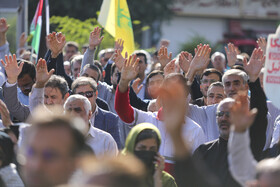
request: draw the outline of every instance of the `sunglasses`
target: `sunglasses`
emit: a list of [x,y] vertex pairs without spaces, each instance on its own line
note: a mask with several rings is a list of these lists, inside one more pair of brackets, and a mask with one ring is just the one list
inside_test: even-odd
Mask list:
[[217,111],[216,116],[221,117],[225,115],[226,117],[230,117],[230,112],[229,112],[219,111],[221,112],[218,112]]
[[89,98],[93,97],[94,93],[94,91],[89,91],[85,92],[80,92],[76,94],[82,95],[88,98]]

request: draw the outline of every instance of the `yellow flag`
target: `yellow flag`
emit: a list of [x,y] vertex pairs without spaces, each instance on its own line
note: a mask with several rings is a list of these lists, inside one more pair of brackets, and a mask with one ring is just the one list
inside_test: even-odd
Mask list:
[[134,38],[132,24],[128,7],[126,0],[103,0],[103,1],[98,19],[98,21],[105,29],[108,32],[114,37],[115,37],[115,40],[120,39],[120,38],[124,40],[123,56],[126,51],[129,55],[133,53],[134,51]]

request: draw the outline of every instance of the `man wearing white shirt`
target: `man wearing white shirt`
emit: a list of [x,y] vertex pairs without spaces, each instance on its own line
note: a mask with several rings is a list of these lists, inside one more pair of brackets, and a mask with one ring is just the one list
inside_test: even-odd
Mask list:
[[88,131],[86,137],[86,141],[88,145],[92,148],[96,156],[100,158],[105,155],[116,156],[117,156],[118,152],[117,145],[112,136],[108,133],[104,131],[98,129],[91,125],[90,120],[92,114],[91,109],[91,105],[89,101],[86,97],[76,94],[78,95],[72,95],[65,100],[64,108],[66,112],[73,116],[81,117],[88,125]]

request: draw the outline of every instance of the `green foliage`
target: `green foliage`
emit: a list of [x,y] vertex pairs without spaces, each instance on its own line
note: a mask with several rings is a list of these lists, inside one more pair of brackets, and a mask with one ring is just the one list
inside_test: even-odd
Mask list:
[[8,31],[6,35],[7,35],[7,41],[9,41],[9,46],[11,54],[12,53],[16,53],[17,46],[16,45],[16,34],[17,18],[15,17],[8,17],[7,21],[10,26]]
[[[92,30],[97,26],[100,26],[95,18],[91,18],[87,19],[84,21],[78,20],[80,19],[71,18],[67,16],[63,17],[57,16],[52,16],[50,19],[51,26],[51,30],[53,30],[57,32],[61,32],[65,35],[66,39],[66,41],[74,41],[78,43],[80,47],[81,48],[83,44],[84,44],[88,43],[89,35]],[[108,48],[114,46],[114,38],[108,34],[105,30],[103,30],[103,34],[104,38],[101,44],[100,49]]]

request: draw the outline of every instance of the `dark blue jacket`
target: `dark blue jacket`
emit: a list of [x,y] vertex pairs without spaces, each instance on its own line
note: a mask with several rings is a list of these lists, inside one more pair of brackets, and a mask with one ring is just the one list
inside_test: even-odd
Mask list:
[[98,107],[97,115],[95,116],[94,125],[97,128],[105,131],[112,135],[112,136],[116,142],[119,149],[121,148],[120,137],[120,133],[118,124],[118,120],[119,120],[118,116],[114,114],[111,112],[106,111]]

